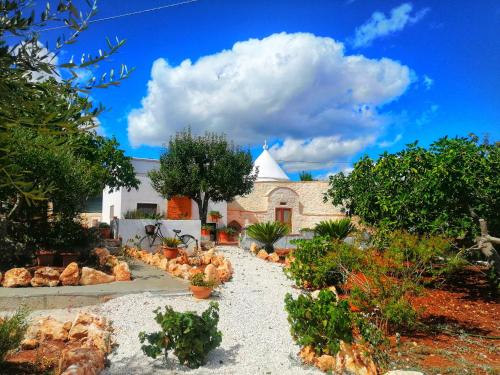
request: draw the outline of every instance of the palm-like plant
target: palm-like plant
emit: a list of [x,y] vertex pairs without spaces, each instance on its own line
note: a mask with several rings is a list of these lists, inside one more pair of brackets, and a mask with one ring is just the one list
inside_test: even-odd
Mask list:
[[326,237],[333,239],[344,240],[353,230],[354,232],[355,226],[351,222],[349,218],[339,220],[335,221],[331,220],[326,221],[322,221],[315,226],[314,231],[316,235]]
[[266,251],[270,252],[274,252],[274,244],[281,238],[287,235],[291,229],[286,225],[280,222],[267,222],[265,223],[257,223],[252,225],[247,228],[247,234],[252,238],[262,243]]

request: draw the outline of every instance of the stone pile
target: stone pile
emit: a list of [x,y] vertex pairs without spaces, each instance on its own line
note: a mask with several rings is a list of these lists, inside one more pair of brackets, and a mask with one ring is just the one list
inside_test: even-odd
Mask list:
[[231,262],[222,255],[216,252],[214,248],[194,256],[189,256],[182,254],[176,258],[170,260],[159,253],[152,253],[134,248],[128,248],[127,252],[131,256],[148,264],[159,268],[174,276],[188,280],[194,275],[198,273],[204,273],[207,280],[223,283],[231,279],[233,272]]
[[15,287],[53,287],[61,285],[63,286],[90,285],[109,283],[115,281],[131,281],[131,273],[128,264],[111,255],[107,249],[103,248],[96,248],[94,252],[100,266],[109,269],[111,274],[106,273],[89,267],[82,267],[81,270],[76,262],[71,262],[61,273],[58,269],[51,267],[42,267],[35,270],[33,277],[28,269],[24,268],[14,268],[6,271],[4,275],[0,274],[0,281],[2,286],[10,288]]
[[288,265],[287,257],[288,251],[281,250],[277,250],[270,254],[265,250],[260,248],[256,243],[252,243],[250,247],[250,251],[258,258],[264,260],[274,263],[276,263]]
[[105,318],[85,313],[79,313],[73,321],[62,322],[49,316],[40,319],[30,326],[22,343],[20,351],[7,356],[6,362],[24,368],[31,367],[43,372],[54,370],[58,374],[64,375],[81,374],[98,374],[104,369],[106,357],[111,350],[111,329]]
[[353,344],[349,344],[343,341],[340,341],[340,351],[335,355],[328,355],[324,354],[320,356],[317,355],[312,346],[307,346],[301,349],[299,355],[304,363],[318,367],[322,371],[337,374],[342,374],[346,373],[364,375],[378,375],[377,369],[372,358],[368,353],[367,349],[361,345]]

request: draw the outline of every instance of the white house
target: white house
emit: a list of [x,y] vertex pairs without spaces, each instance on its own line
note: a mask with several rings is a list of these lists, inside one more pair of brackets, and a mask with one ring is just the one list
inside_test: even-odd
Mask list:
[[[128,211],[133,211],[137,210],[149,213],[157,213],[169,219],[188,219],[195,220],[199,219],[198,206],[196,202],[182,197],[172,199],[168,201],[159,195],[153,188],[150,180],[147,174],[151,170],[159,168],[160,164],[159,160],[139,158],[132,158],[132,164],[136,172],[136,176],[140,182],[139,188],[128,191],[125,187],[110,193],[108,189],[103,190],[102,205],[102,221],[109,223],[115,216],[119,219],[123,219]],[[223,225],[227,223],[227,202],[209,202],[209,210],[219,211],[223,216],[219,223]]]

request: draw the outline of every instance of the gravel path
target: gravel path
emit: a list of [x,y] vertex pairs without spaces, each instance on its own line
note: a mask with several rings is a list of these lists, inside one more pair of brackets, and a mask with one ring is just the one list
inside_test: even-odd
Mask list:
[[156,307],[170,305],[176,310],[201,312],[208,307],[208,301],[199,301],[190,296],[182,296],[170,297],[147,293],[130,295],[114,299],[93,309],[112,320],[119,346],[109,357],[110,365],[103,374],[216,374],[317,374],[321,372],[311,367],[304,367],[296,355],[299,349],[293,342],[290,334],[283,300],[286,293],[292,290],[290,281],[286,279],[280,266],[263,261],[236,247],[218,247],[231,261],[235,271],[232,280],[220,287],[218,295],[211,299],[219,301],[220,311],[219,329],[224,333],[221,346],[210,353],[207,365],[195,370],[191,370],[179,364],[175,356],[171,355],[167,361],[160,359],[154,360],[142,354],[138,337],[140,331],[148,332],[158,330],[158,326],[153,319],[153,311]]

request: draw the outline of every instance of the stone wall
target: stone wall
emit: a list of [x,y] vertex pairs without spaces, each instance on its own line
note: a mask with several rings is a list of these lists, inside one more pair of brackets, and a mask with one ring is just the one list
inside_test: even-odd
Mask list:
[[244,197],[238,197],[232,202],[228,203],[228,222],[236,221],[243,226],[258,222],[275,221],[275,208],[290,208],[292,212],[292,233],[297,233],[302,228],[312,227],[320,221],[324,220],[341,218],[343,215],[338,207],[333,206],[332,203],[323,203],[323,195],[328,189],[328,181],[296,181],[294,182],[256,182],[253,191],[248,195]]

